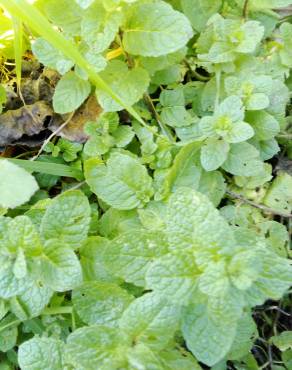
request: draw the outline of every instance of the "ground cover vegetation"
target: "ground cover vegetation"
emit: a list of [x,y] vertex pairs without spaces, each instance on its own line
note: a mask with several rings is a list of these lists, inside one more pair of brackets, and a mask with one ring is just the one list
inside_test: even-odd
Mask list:
[[292,369],[291,283],[292,139],[291,75],[292,59],[292,13],[290,0],[36,0],[0,0],[0,366],[0,370],[127,370],[223,370]]

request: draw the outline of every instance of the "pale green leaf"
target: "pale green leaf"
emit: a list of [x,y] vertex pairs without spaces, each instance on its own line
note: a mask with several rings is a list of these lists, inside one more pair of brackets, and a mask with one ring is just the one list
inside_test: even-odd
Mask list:
[[65,74],[57,84],[53,98],[53,106],[56,113],[63,114],[67,113],[72,112],[78,108],[85,100],[89,96],[91,89],[90,83],[87,81],[80,78],[73,72],[69,72]]
[[136,299],[127,309],[124,313],[120,321],[120,328],[137,343],[143,343],[156,350],[163,349],[173,336],[175,331],[178,327],[178,323],[180,318],[180,308],[167,301],[167,299],[153,293],[150,293]]
[[145,286],[145,274],[147,270],[154,258],[164,255],[167,251],[167,245],[164,234],[156,231],[152,232],[139,230],[140,231],[133,231],[122,234],[111,242],[111,246],[106,251],[103,258],[104,258],[107,268],[117,276],[123,278],[125,281],[133,283],[139,286]]
[[271,184],[264,198],[263,203],[270,207],[287,213],[291,213],[292,209],[292,177],[287,173],[283,172],[278,174],[278,175]]
[[292,331],[285,331],[280,334],[281,335],[275,336],[274,336],[270,339],[274,345],[282,351],[286,351],[288,349],[292,349]]
[[213,171],[217,169],[226,161],[230,147],[228,143],[223,140],[212,138],[206,140],[202,147],[201,152],[201,163],[203,167],[206,171]]
[[18,359],[21,370],[63,370],[62,355],[64,343],[57,339],[52,338],[40,337],[35,337],[20,345],[18,351]]
[[86,239],[89,228],[91,211],[88,200],[84,194],[80,191],[75,190],[64,192],[53,200],[46,209],[45,213],[42,219],[40,230],[43,240],[56,239],[72,248],[78,248],[85,239]]
[[203,30],[208,20],[212,15],[217,13],[220,9],[221,5],[221,0],[197,0],[195,6],[193,0],[183,0],[181,1],[183,12],[190,20],[194,29],[200,32]]
[[44,283],[52,289],[59,292],[63,292],[74,288],[79,285],[82,281],[82,272],[79,260],[72,249],[67,248],[58,240],[52,240],[46,243],[44,253],[41,259],[41,278]]
[[234,175],[243,176],[256,176],[264,171],[263,163],[259,157],[259,153],[254,146],[248,143],[244,142],[242,143],[232,144],[227,159],[222,166],[224,170]]
[[156,293],[158,293],[162,296],[171,297],[172,302],[175,302],[179,304],[187,303],[189,299],[194,293],[197,288],[197,281],[201,271],[198,269],[194,255],[191,253],[180,253],[169,254],[157,259],[151,264],[146,273],[146,287],[152,290]]
[[53,294],[52,290],[38,281],[31,281],[25,291],[21,294],[14,297],[10,300],[10,309],[19,319],[24,321],[40,315],[43,310],[49,302]]
[[71,333],[67,339],[67,343],[65,347],[65,353],[66,363],[77,369],[115,369],[120,368],[124,365],[126,353],[125,349],[127,349],[127,342],[117,336],[117,329],[97,325],[95,326],[83,327],[78,329]]
[[220,361],[227,353],[230,349],[236,334],[236,329],[237,325],[236,321],[231,320],[228,314],[224,313],[224,309],[220,313],[220,318],[216,319],[212,316],[205,305],[201,304],[198,304],[189,306],[183,318],[183,324],[182,328],[184,337],[188,348],[196,357],[200,361],[209,366],[213,365]]
[[127,293],[127,291],[114,284],[108,283],[92,282],[88,282],[73,290],[73,294],[72,299],[74,308],[82,320],[88,325],[97,324],[112,326],[117,326],[118,321],[122,315],[122,314],[129,305],[133,299],[133,297]]
[[170,244],[170,249],[175,250],[191,249],[195,252],[202,249],[206,250],[210,249],[223,248],[229,246],[233,246],[234,241],[232,232],[227,223],[215,208],[208,198],[199,192],[193,191],[188,188],[181,188],[174,193],[170,198],[167,208],[166,225],[167,238]]
[[126,51],[131,54],[149,57],[156,57],[174,52],[182,48],[189,40],[193,36],[193,31],[187,18],[182,14],[176,11],[168,4],[162,1],[158,1],[154,3],[138,4],[129,9],[123,31],[123,44]]
[[85,178],[91,189],[95,194],[108,204],[115,208],[122,210],[132,209],[141,206],[149,201],[153,193],[152,186],[152,179],[148,174],[146,168],[137,160],[139,159],[126,154],[117,152],[112,154],[107,162],[106,166],[100,160],[92,159],[85,162]]
[[27,172],[23,169],[12,163],[7,160],[0,160],[0,171],[1,175],[0,182],[0,206],[4,208],[14,208],[28,202],[31,197],[38,189],[38,185],[34,177]]
[[[125,103],[125,104],[132,105],[142,98],[148,87],[150,81],[148,73],[146,70],[140,67],[136,67],[132,69],[128,69],[127,65],[123,62],[118,60],[114,60],[109,63],[107,67],[100,75],[111,88]],[[122,110],[124,107],[118,103],[103,90],[99,89],[96,89],[96,93],[98,100],[102,107],[107,112],[112,112]]]
[[48,42],[42,38],[37,38],[32,45],[32,50],[34,54],[42,64],[46,66],[57,70],[59,73],[64,74],[70,70],[73,67],[74,63],[63,55],[62,52],[56,49]]

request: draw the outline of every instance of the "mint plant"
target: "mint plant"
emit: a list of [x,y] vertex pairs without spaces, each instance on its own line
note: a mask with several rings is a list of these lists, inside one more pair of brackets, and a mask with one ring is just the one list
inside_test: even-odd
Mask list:
[[[74,130],[82,132],[73,143],[60,128],[54,134],[60,135],[44,146],[45,156],[33,157],[20,146],[4,151],[0,166],[0,369],[41,370],[108,370],[255,369],[291,367],[291,326],[288,320],[291,303],[291,251],[290,246],[292,199],[291,154],[291,17],[289,0],[140,0],[36,0],[32,6],[25,0],[0,0],[3,24],[0,28],[0,75],[2,80],[7,61],[19,55],[19,35],[12,41],[5,38],[11,23],[8,13],[23,27],[27,55],[42,64],[38,72],[48,75],[54,70],[52,109],[66,124],[68,115],[77,113]],[[5,82],[0,81],[0,110],[9,115],[9,90]],[[98,113],[87,118],[87,99],[95,99]],[[15,77],[19,83],[19,70]]]

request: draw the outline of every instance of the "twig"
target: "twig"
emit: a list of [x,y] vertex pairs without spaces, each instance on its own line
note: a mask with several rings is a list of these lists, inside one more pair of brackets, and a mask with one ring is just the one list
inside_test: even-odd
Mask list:
[[249,0],[245,0],[245,2],[243,8],[243,18],[246,19],[248,14],[248,4]]
[[205,82],[210,80],[210,78],[206,76],[203,76],[196,71],[196,69],[193,69],[189,62],[185,59],[183,60],[185,61],[183,61],[188,69],[192,76],[193,77],[200,81],[201,81]]
[[260,209],[264,212],[280,216],[286,218],[292,218],[292,214],[288,214],[274,209],[268,207],[261,204],[259,204],[245,198],[243,195],[235,193],[231,191],[228,190],[225,192],[233,198],[238,199],[256,208]]
[[155,118],[159,125],[161,130],[169,140],[170,142],[174,143],[175,141],[168,129],[161,120],[160,116],[159,115],[156,110],[151,98],[148,94],[144,94],[144,99],[150,110],[154,118]]
[[41,154],[48,143],[57,135],[63,130],[66,125],[70,122],[73,117],[75,113],[75,111],[73,111],[69,116],[67,120],[52,133],[43,143],[40,149],[36,155],[32,158],[30,159],[33,161],[37,159]]
[[85,182],[87,181],[83,181],[79,183],[77,183],[77,184],[73,186],[68,189],[68,190],[72,191],[70,190],[76,190],[80,188],[87,183]]

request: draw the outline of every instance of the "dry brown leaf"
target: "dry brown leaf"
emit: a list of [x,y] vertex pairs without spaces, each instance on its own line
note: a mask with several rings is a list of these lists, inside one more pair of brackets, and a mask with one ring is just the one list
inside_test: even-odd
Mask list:
[[43,130],[46,129],[45,123],[53,114],[53,110],[47,103],[43,101],[39,101],[34,104],[25,106],[15,110],[10,110],[0,115],[0,146],[8,145],[19,139],[24,135],[31,136],[38,134]]
[[[76,112],[70,122],[66,126],[58,135],[62,137],[71,141],[82,143],[86,141],[88,137],[84,132],[84,126],[87,122],[92,121],[96,121],[100,115],[102,111],[102,109],[98,103],[95,96],[91,96]],[[61,124],[65,121],[68,115],[54,117],[49,127],[52,132],[56,131]]]

